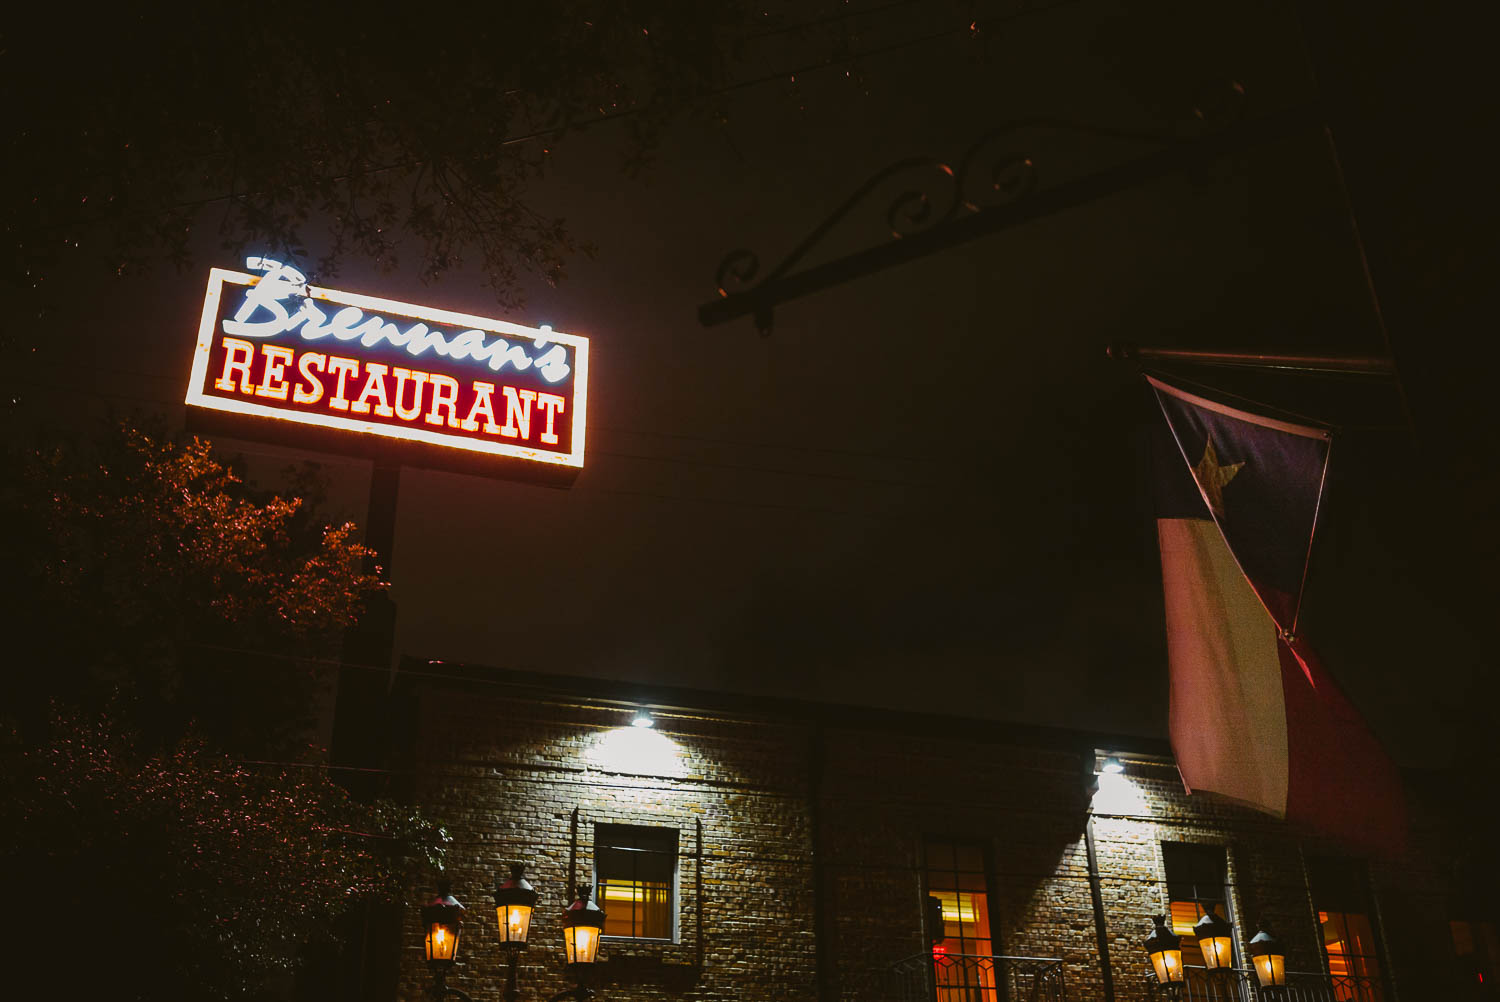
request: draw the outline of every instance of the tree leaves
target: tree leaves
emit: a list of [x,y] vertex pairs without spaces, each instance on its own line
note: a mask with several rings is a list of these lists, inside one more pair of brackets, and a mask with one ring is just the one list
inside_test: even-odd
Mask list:
[[[466,8],[461,21],[444,17],[350,19],[340,10],[315,7],[297,11],[295,21],[209,5],[183,12],[121,8],[57,24],[45,8],[30,13],[37,23],[11,25],[1,75],[8,93],[33,93],[46,80],[45,100],[16,102],[6,144],[5,254],[0,274],[21,288],[43,288],[64,261],[82,254],[102,258],[112,271],[128,272],[151,260],[187,261],[194,228],[213,227],[224,249],[240,257],[247,249],[309,264],[314,281],[326,282],[349,256],[359,256],[390,270],[411,252],[417,273],[429,281],[467,262],[477,266],[502,306],[516,306],[527,274],[559,282],[568,256],[587,246],[529,200],[528,185],[542,174],[547,146],[587,124],[625,112],[659,121],[720,83],[726,32],[753,19],[738,3],[613,3],[567,0],[548,4],[492,4]],[[66,38],[67,72],[58,72],[56,46],[15,43],[28,38]],[[654,141],[649,129],[635,134],[636,145]]]
[[440,825],[398,804],[355,802],[305,750],[322,675],[315,655],[332,650],[341,629],[356,622],[366,599],[384,588],[353,523],[327,524],[314,510],[322,489],[309,470],[291,478],[299,496],[260,491],[247,484],[203,440],[174,441],[126,422],[114,425],[87,447],[56,442],[11,452],[0,507],[15,598],[3,607],[12,652],[0,714],[14,738],[0,766],[0,851],[18,900],[47,903],[13,916],[39,970],[62,970],[75,950],[86,951],[90,964],[69,978],[70,991],[121,998],[225,999],[255,995],[275,972],[290,970],[308,940],[330,937],[335,918],[358,902],[396,896],[410,867],[440,864],[447,838]]
[[[83,994],[106,991],[113,998],[231,999],[257,994],[270,976],[295,966],[300,945],[330,939],[336,917],[354,901],[399,898],[406,868],[440,862],[449,838],[443,829],[419,813],[387,803],[359,804],[318,769],[250,768],[213,753],[201,735],[191,735],[170,750],[142,756],[134,737],[107,714],[62,716],[53,720],[54,742],[26,753],[18,769],[8,770],[4,801],[0,806],[0,844],[8,861],[24,861],[11,880],[19,901],[43,902],[63,924],[62,935],[32,936],[31,962],[58,971],[70,953],[87,954],[88,966],[67,978],[70,990]],[[87,923],[63,920],[69,914],[89,917]]]

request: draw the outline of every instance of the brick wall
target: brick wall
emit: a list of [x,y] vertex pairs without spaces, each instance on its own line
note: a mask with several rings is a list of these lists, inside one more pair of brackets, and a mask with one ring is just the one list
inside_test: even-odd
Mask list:
[[[605,822],[675,827],[680,843],[677,943],[605,941],[596,985],[608,998],[807,999],[816,998],[810,839],[808,825],[806,733],[800,728],[758,722],[752,726],[686,716],[662,716],[654,730],[632,729],[622,711],[431,690],[420,697],[415,758],[418,802],[448,823],[454,840],[448,865],[454,894],[469,907],[459,966],[450,980],[477,996],[504,983],[490,890],[512,862],[522,862],[541,895],[520,969],[524,996],[534,999],[568,987],[562,967],[561,913],[568,902],[570,865],[580,882],[592,882],[592,825]],[[418,999],[427,983],[416,911],[408,908],[400,998]],[[697,858],[699,823],[702,827],[702,859]]]
[[[1069,1000],[1103,1000],[1106,992],[1087,858],[1086,832],[1093,821],[1104,927],[1116,1000],[1146,998],[1147,968],[1141,942],[1167,904],[1161,845],[1164,840],[1225,847],[1237,949],[1243,958],[1258,921],[1267,920],[1288,947],[1290,969],[1320,971],[1319,933],[1303,863],[1308,854],[1332,851],[1255,812],[1186,795],[1169,763],[1129,757],[1124,775],[1093,776],[1092,740],[956,722],[902,729],[887,716],[861,724],[858,714],[658,711],[653,730],[632,729],[627,711],[572,694],[520,693],[500,685],[422,688],[415,702],[414,797],[449,825],[454,839],[449,868],[454,894],[469,907],[459,965],[450,980],[477,998],[498,998],[504,979],[490,890],[511,862],[523,862],[541,897],[521,966],[522,998],[543,998],[566,987],[560,923],[572,867],[581,883],[591,879],[595,822],[673,826],[680,836],[677,942],[606,941],[594,980],[604,999],[880,1000],[888,991],[878,975],[895,961],[924,953],[922,845],[928,836],[979,842],[989,852],[991,918],[1000,954],[1062,959]],[[1414,988],[1434,963],[1449,963],[1441,865],[1416,852],[1401,862],[1370,867],[1389,958],[1403,1000],[1424,997]],[[430,879],[412,890],[405,920],[400,998],[421,999],[427,983],[415,906],[434,886]]]

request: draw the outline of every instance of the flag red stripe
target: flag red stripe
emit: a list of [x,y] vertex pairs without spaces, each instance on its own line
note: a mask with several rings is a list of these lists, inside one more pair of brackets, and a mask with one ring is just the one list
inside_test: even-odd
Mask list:
[[1298,639],[1294,650],[1284,642],[1278,643],[1286,710],[1289,771],[1287,819],[1334,837],[1363,852],[1388,856],[1399,854],[1407,842],[1407,821],[1400,777],[1385,751],[1308,645]]

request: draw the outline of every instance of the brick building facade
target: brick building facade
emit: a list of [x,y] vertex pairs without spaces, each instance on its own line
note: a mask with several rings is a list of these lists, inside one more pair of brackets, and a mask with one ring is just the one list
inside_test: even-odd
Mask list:
[[[613,917],[592,978],[603,999],[798,1000],[997,1002],[1005,998],[1142,999],[1153,997],[1142,943],[1159,913],[1182,923],[1213,907],[1231,921],[1237,967],[1249,967],[1247,943],[1264,921],[1287,946],[1287,968],[1302,973],[1303,998],[1487,998],[1458,978],[1452,921],[1452,833],[1424,820],[1407,855],[1395,862],[1361,861],[1254,812],[1184,793],[1164,745],[992,722],[787,702],[408,661],[397,685],[413,798],[450,827],[452,892],[469,907],[459,965],[450,980],[477,998],[498,998],[505,977],[490,891],[512,862],[522,862],[541,896],[519,972],[522,998],[544,998],[568,986],[562,958],[561,917],[571,883],[607,883],[602,904]],[[405,909],[398,997],[420,999],[428,985],[415,906]],[[639,881],[614,870],[638,860],[666,867]],[[630,727],[639,707],[650,709],[653,728]],[[934,947],[927,930],[940,920],[946,937]],[[411,901],[431,895],[432,880],[411,889]],[[1470,929],[1493,943],[1494,924]],[[1099,769],[1110,754],[1124,771]],[[974,961],[965,956],[1035,958]]]

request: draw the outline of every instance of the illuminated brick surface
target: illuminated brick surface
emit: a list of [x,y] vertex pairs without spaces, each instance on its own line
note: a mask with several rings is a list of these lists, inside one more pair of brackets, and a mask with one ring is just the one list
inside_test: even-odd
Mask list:
[[[679,833],[679,938],[673,943],[606,940],[594,982],[604,999],[878,1000],[887,996],[878,973],[893,962],[923,952],[921,856],[924,835],[979,840],[992,851],[996,952],[1063,959],[1069,999],[1104,999],[1084,833],[1092,809],[1115,998],[1146,998],[1144,940],[1153,914],[1167,910],[1161,841],[1225,845],[1237,949],[1242,958],[1257,921],[1265,918],[1288,947],[1290,970],[1320,971],[1317,924],[1306,886],[1303,856],[1333,852],[1256,813],[1186,795],[1171,767],[1130,761],[1124,776],[1104,776],[1094,793],[1092,738],[1053,734],[1008,741],[1000,725],[954,726],[940,733],[897,733],[886,719],[864,725],[848,712],[823,728],[821,781],[814,781],[818,726],[793,714],[735,721],[717,714],[659,713],[655,730],[632,730],[626,710],[583,705],[577,696],[521,697],[503,688],[424,689],[416,709],[415,794],[420,803],[451,826],[453,892],[470,908],[458,969],[450,980],[477,998],[498,998],[505,977],[489,890],[512,861],[522,861],[541,896],[521,970],[522,998],[542,998],[565,987],[559,921],[567,896],[573,811],[578,809],[577,880],[591,880],[593,822],[675,826]],[[1371,869],[1400,998],[1422,998],[1420,972],[1451,967],[1441,869],[1417,856]],[[816,782],[822,835],[826,964],[820,996],[815,926],[812,795]],[[414,908],[405,912],[400,998],[420,1000],[427,984]],[[431,890],[430,880],[409,893],[412,902]],[[701,822],[703,857],[697,860],[697,823]]]

